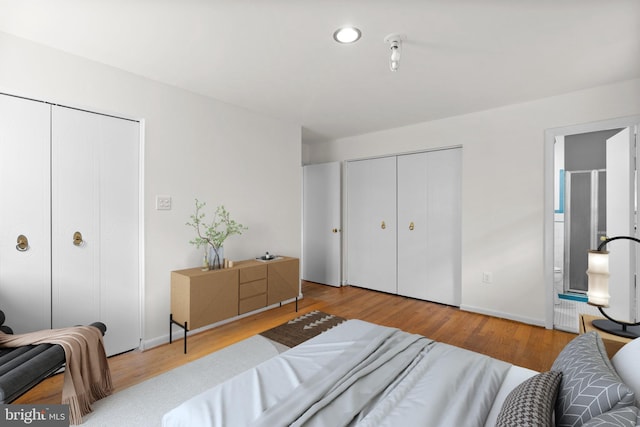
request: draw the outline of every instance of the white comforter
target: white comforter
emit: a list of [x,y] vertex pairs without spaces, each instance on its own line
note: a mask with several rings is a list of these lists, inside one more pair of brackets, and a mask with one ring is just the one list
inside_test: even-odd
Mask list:
[[295,425],[320,426],[356,425],[361,426],[482,426],[496,414],[495,398],[502,399],[513,385],[506,385],[504,380],[513,376],[511,365],[483,355],[396,330],[357,320],[350,320],[191,399],[163,416],[163,427],[217,426],[222,427]]

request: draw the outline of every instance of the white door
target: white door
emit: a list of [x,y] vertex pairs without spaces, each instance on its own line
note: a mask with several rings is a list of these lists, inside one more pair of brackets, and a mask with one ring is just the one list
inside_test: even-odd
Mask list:
[[138,347],[140,338],[138,264],[139,245],[138,220],[139,181],[138,173],[139,123],[62,107],[53,107],[52,126],[52,327],[62,327],[88,323],[98,320],[104,322],[108,329],[105,339],[107,354],[112,355]]
[[[50,298],[50,224],[49,152],[50,108],[48,104],[4,95],[0,95],[0,308],[6,314],[6,324],[18,333],[50,328],[51,321]],[[22,249],[16,245],[19,235],[27,237],[28,245]]]
[[398,170],[398,294],[423,299],[435,300],[430,295],[430,289],[429,272],[431,267],[427,255],[429,240],[428,211],[429,207],[428,199],[429,187],[428,153],[415,154],[398,156],[397,164]]
[[302,278],[308,281],[335,286],[340,286],[341,274],[341,197],[340,162],[334,162],[303,166],[303,237]]
[[347,162],[346,176],[347,182],[347,275],[349,284],[390,293],[397,293],[396,258],[396,157],[386,157],[382,158]]
[[[634,152],[634,135],[630,128],[626,128],[621,131],[606,141],[606,188],[607,198],[606,202],[607,228],[606,233],[608,237],[623,236],[629,236],[636,237],[634,215],[635,211]],[[634,284],[635,256],[638,243],[628,240],[616,240],[608,244],[604,249],[610,251],[609,262],[610,271],[609,290],[611,297],[607,314],[614,318],[629,321],[635,321],[635,288]]]
[[461,302],[461,209],[462,149],[454,149],[431,152],[428,157],[429,182],[428,191],[428,231],[427,257],[430,267],[429,276],[431,295],[436,301],[451,305],[459,306]]
[[461,171],[461,149],[449,149],[408,155],[398,156],[398,294],[456,306],[460,305],[461,281],[461,213],[460,189]]

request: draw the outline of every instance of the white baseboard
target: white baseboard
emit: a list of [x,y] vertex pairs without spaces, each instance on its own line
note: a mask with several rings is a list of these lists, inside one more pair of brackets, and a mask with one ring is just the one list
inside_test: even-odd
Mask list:
[[511,314],[497,311],[489,310],[482,308],[466,305],[461,305],[460,308],[462,310],[495,317],[516,321],[527,324],[538,326],[545,327],[545,319],[537,319],[521,316]]

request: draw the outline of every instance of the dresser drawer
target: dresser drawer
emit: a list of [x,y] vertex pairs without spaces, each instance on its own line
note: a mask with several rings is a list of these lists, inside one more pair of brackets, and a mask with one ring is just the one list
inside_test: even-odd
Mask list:
[[241,283],[239,287],[239,298],[242,299],[248,298],[257,295],[262,294],[266,294],[267,290],[267,278],[246,283]]
[[254,296],[244,299],[239,300],[239,314],[242,314],[251,311],[266,307],[267,296],[266,293]]
[[243,283],[255,281],[261,279],[267,279],[267,264],[262,265],[258,265],[249,267],[245,267],[240,269],[240,273],[239,282]]

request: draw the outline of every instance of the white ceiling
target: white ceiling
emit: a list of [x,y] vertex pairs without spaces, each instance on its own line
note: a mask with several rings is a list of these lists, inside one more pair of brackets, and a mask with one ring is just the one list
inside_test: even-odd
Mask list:
[[[303,141],[334,139],[522,102],[628,79],[640,77],[640,0],[627,0],[259,0],[0,0],[0,30],[87,58],[303,126]],[[399,71],[393,74],[388,67],[388,46],[382,39],[394,31],[406,34]],[[362,39],[353,45],[340,45],[331,38],[335,29],[351,23],[362,29]]]

